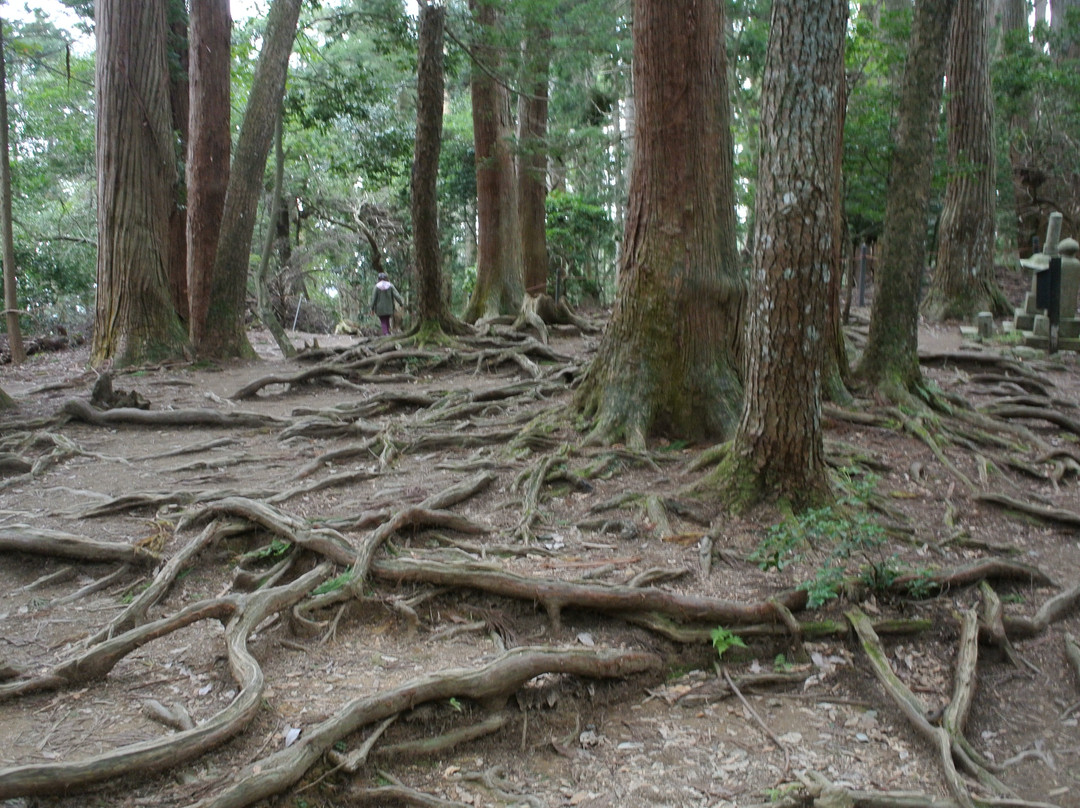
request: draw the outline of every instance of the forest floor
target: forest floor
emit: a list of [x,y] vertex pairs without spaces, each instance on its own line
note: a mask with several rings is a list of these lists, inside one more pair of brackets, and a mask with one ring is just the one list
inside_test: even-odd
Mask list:
[[[963,736],[1003,787],[994,804],[1080,806],[1080,675],[1068,658],[1068,637],[1080,635],[1080,409],[1080,367],[1076,355],[1024,351],[1008,339],[976,345],[951,328],[923,332],[924,371],[943,393],[1007,420],[1017,434],[985,444],[874,400],[825,413],[827,452],[850,501],[802,522],[803,538],[781,569],[762,570],[751,558],[768,538],[801,536],[772,506],[735,518],[714,498],[689,495],[702,448],[660,441],[646,454],[585,445],[566,411],[575,377],[600,337],[554,328],[548,347],[507,334],[455,357],[376,339],[317,336],[321,348],[286,362],[263,332],[251,334],[261,360],[216,367],[156,367],[115,375],[115,390],[136,392],[160,416],[141,423],[128,407],[99,412],[65,402],[88,399],[98,376],[86,370],[86,349],[38,355],[21,368],[0,368],[0,384],[20,408],[0,415],[0,547],[0,716],[0,807],[229,805],[684,806],[808,805],[828,783],[863,804],[960,805],[936,738],[959,669],[970,674],[973,697]],[[809,610],[799,588],[833,561],[868,580]],[[888,667],[911,698],[905,713],[852,629],[859,613],[876,622]],[[722,625],[745,643],[718,654],[708,636]],[[984,634],[974,662],[963,616],[979,615]],[[915,792],[912,803],[871,803],[863,792]],[[960,773],[961,788],[981,798],[995,790]],[[220,424],[192,423],[192,411],[226,416]],[[350,563],[368,575],[342,582]],[[336,373],[297,375],[332,363]]]

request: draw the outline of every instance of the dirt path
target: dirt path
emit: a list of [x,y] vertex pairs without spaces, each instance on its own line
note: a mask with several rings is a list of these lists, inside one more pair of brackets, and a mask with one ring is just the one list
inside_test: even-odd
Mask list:
[[[394,781],[459,806],[746,806],[797,795],[810,771],[845,789],[948,795],[939,757],[881,688],[857,642],[848,637],[744,636],[748,646],[718,654],[707,641],[679,642],[602,610],[565,608],[554,620],[548,601],[507,598],[477,584],[485,571],[477,567],[469,587],[393,582],[377,575],[352,598],[300,617],[287,610],[255,627],[248,644],[266,682],[251,719],[214,752],[62,796],[4,796],[4,775],[20,767],[58,765],[168,738],[174,731],[152,716],[155,705],[204,727],[243,696],[227,652],[227,619],[196,622],[128,652],[102,680],[0,700],[0,806],[188,806],[228,790],[240,772],[308,740],[319,725],[351,703],[451,669],[473,670],[499,660],[507,649],[537,647],[645,652],[663,659],[664,670],[607,680],[548,673],[530,680],[500,708],[453,696],[400,713],[353,775],[322,756],[296,784],[257,805],[324,806],[392,804],[391,796],[356,791]],[[117,376],[115,386],[149,399],[152,413],[201,409],[272,417],[281,421],[240,428],[65,424],[33,437],[16,429],[18,419],[55,413],[69,397],[88,397],[95,378],[80,352],[44,356],[17,370],[0,370],[0,385],[20,401],[20,413],[0,416],[1,447],[41,465],[35,472],[0,477],[0,531],[20,525],[138,547],[171,559],[204,528],[181,520],[227,494],[265,502],[292,488],[273,508],[307,526],[335,526],[354,551],[394,515],[478,474],[491,476],[484,489],[448,509],[483,532],[402,525],[376,557],[396,561],[482,564],[504,573],[587,585],[624,584],[643,574],[660,592],[759,604],[811,577],[824,556],[814,551],[781,570],[763,571],[747,560],[780,517],[769,509],[733,519],[716,502],[688,500],[680,491],[700,473],[686,470],[700,448],[658,446],[648,459],[583,446],[565,418],[534,435],[526,425],[568,401],[569,389],[558,372],[588,356],[596,340],[568,330],[555,333],[550,347],[569,361],[537,360],[542,379],[532,381],[522,365],[480,361],[431,369],[419,357],[373,371],[396,381],[345,382],[335,377],[292,386],[273,384],[241,402],[230,397],[257,379],[310,367],[282,360],[264,334],[252,335],[262,360],[211,371],[174,367]],[[1013,515],[974,497],[919,438],[892,428],[828,418],[828,440],[874,453],[873,489],[888,506],[889,541],[849,563],[926,575],[1015,549],[1014,559],[1046,571],[1054,584],[994,580],[1006,617],[1031,616],[1048,598],[1080,582],[1078,529]],[[998,648],[982,646],[967,738],[1017,796],[1058,806],[1080,806],[1080,685],[1063,650],[1065,634],[1080,635],[1076,609],[1032,639],[1016,642],[1016,666]],[[0,661],[30,678],[68,658],[151,584],[156,565],[101,563],[6,552],[0,561]],[[950,700],[963,610],[982,608],[979,587],[964,585],[927,599],[864,590],[857,603],[873,619],[929,620],[933,630],[912,636],[882,634],[888,662],[934,718]],[[222,536],[184,566],[166,595],[146,616],[154,620],[201,601],[268,587],[314,569],[316,553],[297,553],[280,581],[264,582],[292,551],[263,529]],[[979,487],[1061,509],[1080,510],[1075,473],[1054,482],[1005,467],[980,465],[980,452],[952,444],[947,457]],[[1080,374],[1075,355],[1018,360],[1048,382],[1063,411],[1076,419]],[[942,390],[979,405],[1002,397],[1001,382],[979,381],[980,370],[947,362],[925,368]],[[493,714],[503,722],[495,733],[440,752],[380,752],[394,745],[475,725]],[[1053,424],[1023,421],[1048,443],[1076,453],[1077,438]],[[855,600],[840,598],[802,619],[844,621]],[[953,331],[927,333],[924,349],[967,350]],[[724,685],[723,672],[742,681],[773,674],[773,684],[745,687],[743,703]],[[332,745],[341,755],[357,751],[378,721]],[[93,509],[139,493],[145,504],[94,517]],[[397,396],[393,404],[354,416],[334,416],[381,396]],[[333,462],[314,462],[377,436],[379,443]],[[355,339],[318,336],[322,349],[351,348]],[[667,501],[665,533],[646,497]],[[498,397],[524,380],[539,392]],[[704,535],[715,542],[706,572],[700,547]],[[438,421],[428,416],[460,404],[462,409]],[[352,430],[331,434],[326,424],[336,420]],[[321,418],[319,428],[290,429]]]

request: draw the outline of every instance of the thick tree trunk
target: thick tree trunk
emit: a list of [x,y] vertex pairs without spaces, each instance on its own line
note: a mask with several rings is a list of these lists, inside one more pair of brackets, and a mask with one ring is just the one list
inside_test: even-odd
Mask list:
[[525,290],[528,295],[539,296],[546,293],[548,280],[548,260],[546,239],[548,76],[550,52],[550,31],[535,24],[527,30],[524,57],[529,79],[528,85],[529,94],[523,93],[519,96],[518,142],[519,146],[518,168],[519,204],[521,223],[523,269]]
[[274,0],[269,12],[264,38],[231,168],[214,264],[210,301],[203,339],[195,346],[199,355],[214,358],[249,356],[254,354],[246,337],[245,323],[247,279],[255,221],[267,158],[273,137],[275,118],[283,96],[287,71],[302,0]]
[[91,360],[95,365],[111,360],[121,365],[184,357],[188,341],[169,295],[169,226],[176,172],[169,96],[167,0],[148,0],[133,5],[123,0],[99,0],[96,4],[97,190],[99,243],[97,267],[97,299]]
[[888,188],[884,230],[876,279],[878,286],[873,305],[868,341],[858,372],[861,377],[893,399],[901,398],[921,380],[917,348],[919,287],[927,256],[927,216],[931,191],[934,145],[939,125],[948,25],[956,0],[919,0],[916,6],[908,52],[900,92],[900,102]]
[[1008,309],[994,279],[995,196],[995,161],[993,137],[993,106],[989,70],[989,17],[988,0],[959,0],[954,10],[951,25],[947,71],[949,85],[947,106],[949,166],[950,174],[938,230],[937,262],[921,311],[932,321],[969,318],[979,311]]
[[421,329],[426,322],[441,327],[448,318],[442,284],[441,254],[439,240],[437,187],[439,159],[441,147],[444,93],[443,47],[446,6],[423,3],[420,8],[419,16],[417,80],[418,84],[417,119],[411,182],[411,209],[418,288],[418,312]]
[[[470,322],[485,317],[516,313],[523,297],[523,277],[517,183],[514,162],[510,144],[512,132],[508,91],[487,72],[497,70],[499,61],[497,49],[483,42],[475,47],[476,58],[485,66],[473,68],[471,86],[476,168],[478,233],[476,282],[464,319]],[[497,25],[495,4],[481,0],[470,0],[469,4],[480,30],[490,32]]]
[[230,141],[230,34],[232,25],[228,0],[204,0],[191,4],[190,27],[190,135],[186,167],[188,209],[186,233],[186,272],[190,298],[189,332],[193,345],[200,346],[204,342],[211,294],[213,268],[229,179]]
[[770,494],[789,499],[798,508],[826,499],[828,491],[820,418],[820,400],[823,342],[828,307],[827,292],[836,252],[835,186],[840,169],[838,143],[843,102],[843,60],[847,0],[774,0],[762,95],[761,138],[755,243],[749,300],[744,409],[730,453],[718,472],[728,495],[725,499],[736,510]]
[[634,7],[634,82],[637,94],[635,148],[617,302],[604,338],[577,396],[577,406],[596,420],[593,438],[643,446],[647,435],[662,434],[695,440],[731,435],[742,400],[738,355],[744,285],[736,254],[731,129],[721,4],[706,0],[636,0]]
[[[26,358],[19,322],[16,275],[12,222],[11,177],[10,169],[8,115],[6,73],[6,58],[3,47],[3,37],[0,35],[0,238],[2,242],[3,276],[5,320],[10,356],[13,364],[21,364]],[[3,29],[3,23],[0,19],[0,33]],[[2,397],[0,395],[0,406],[3,406]]]

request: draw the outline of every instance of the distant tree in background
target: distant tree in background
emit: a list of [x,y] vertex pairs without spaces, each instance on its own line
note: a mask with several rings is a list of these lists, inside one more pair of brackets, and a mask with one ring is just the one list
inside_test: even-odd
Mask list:
[[524,294],[521,232],[518,205],[518,184],[511,139],[514,130],[511,115],[509,91],[497,77],[503,61],[496,40],[500,12],[491,0],[469,0],[469,7],[477,24],[478,40],[473,46],[474,64],[470,80],[476,168],[477,212],[477,278],[463,318],[470,323],[482,318],[517,313]]
[[892,401],[906,401],[922,381],[918,358],[918,302],[921,279],[926,265],[928,233],[927,225],[935,144],[940,122],[940,108],[949,22],[956,0],[917,0],[902,82],[899,115],[895,130],[884,229],[875,278],[877,285],[874,298],[868,339],[857,373]]
[[951,24],[946,72],[949,175],[938,231],[937,261],[920,310],[931,321],[968,318],[983,310],[1007,313],[1009,307],[994,279],[995,209],[995,157],[993,139],[993,101],[990,82],[990,33],[989,0],[959,0],[954,9]]

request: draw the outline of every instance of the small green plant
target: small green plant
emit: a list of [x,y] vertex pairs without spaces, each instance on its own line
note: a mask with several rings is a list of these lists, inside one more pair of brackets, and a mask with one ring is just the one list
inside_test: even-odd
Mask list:
[[725,652],[731,648],[736,647],[747,648],[746,644],[743,639],[729,630],[722,627],[717,627],[712,630],[710,634],[712,643],[717,652],[718,657],[722,658]]
[[454,697],[450,697],[449,702],[450,706],[457,712],[462,712],[463,710],[462,706],[459,700]]
[[348,747],[347,743],[342,740],[338,740],[333,746],[334,750],[340,753],[344,753],[347,751]]
[[916,574],[914,578],[908,582],[907,588],[910,596],[917,599],[924,599],[930,596],[933,592],[937,585],[933,578],[933,574],[931,570],[927,568],[921,568]]
[[285,555],[292,547],[292,543],[276,537],[271,543],[244,555],[244,559],[255,560],[277,559]]
[[1026,602],[1025,597],[1019,593],[1008,593],[1000,596],[1000,600],[1004,603],[1022,604]]
[[787,659],[785,654],[779,652],[774,659],[773,667],[776,672],[781,673],[789,672],[794,667]]
[[[817,562],[814,576],[798,585],[808,593],[808,607],[816,608],[837,597],[841,591],[849,566],[857,566],[862,579],[877,592],[887,589],[900,573],[900,564],[896,556],[884,557],[881,552],[886,545],[886,531],[869,515],[866,502],[873,496],[877,478],[872,475],[859,476],[849,473],[844,485],[845,494],[835,504],[808,510],[793,515],[768,529],[766,536],[749,557],[764,570],[782,570],[811,556]],[[861,565],[851,563],[851,559],[861,559]]]
[[349,570],[325,582],[313,590],[312,595],[317,596],[337,591],[343,587],[353,579],[353,572]]

